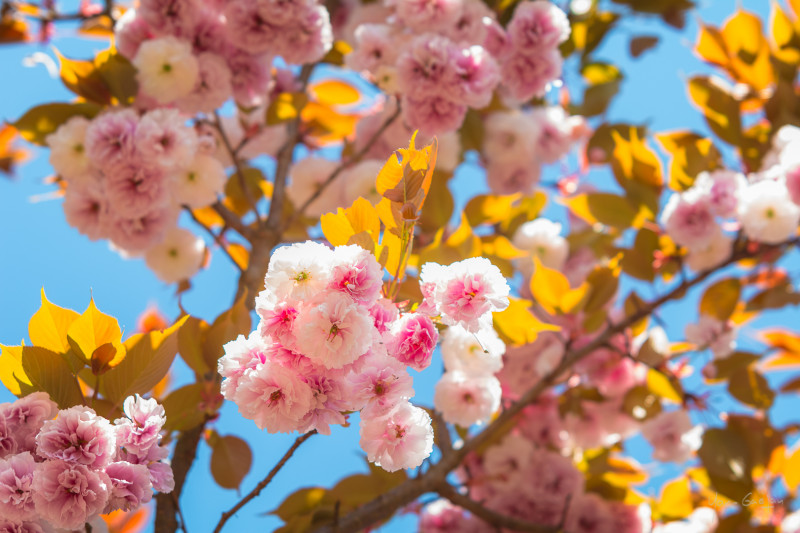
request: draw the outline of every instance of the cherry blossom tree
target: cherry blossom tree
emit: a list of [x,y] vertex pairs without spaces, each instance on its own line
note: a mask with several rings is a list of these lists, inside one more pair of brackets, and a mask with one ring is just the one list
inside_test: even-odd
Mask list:
[[[624,78],[619,66],[595,58],[598,47],[628,19],[657,19],[681,31],[695,4],[688,0],[577,1],[398,0],[383,2],[295,0],[140,0],[133,4],[83,1],[71,12],[54,2],[2,1],[0,42],[48,41],[61,22],[77,21],[79,36],[106,39],[109,47],[86,59],[58,54],[60,80],[75,97],[18,111],[0,132],[0,169],[10,173],[26,157],[24,142],[43,147],[57,176],[51,180],[68,224],[88,239],[106,241],[115,254],[143,263],[182,297],[213,254],[229,262],[238,284],[227,309],[212,321],[183,308],[173,320],[150,315],[131,336],[91,301],[83,313],[57,306],[44,296],[20,346],[1,346],[0,380],[18,399],[0,406],[0,532],[132,531],[124,522],[155,499],[155,532],[186,531],[184,487],[200,445],[212,448],[211,473],[220,487],[240,490],[254,453],[244,439],[215,430],[224,401],[235,405],[243,424],[298,437],[273,467],[208,529],[217,533],[268,486],[305,440],[330,436],[332,426],[353,426],[353,444],[371,465],[333,486],[300,488],[274,509],[286,532],[345,532],[375,529],[401,512],[414,513],[422,533],[520,531],[583,533],[753,532],[797,533],[800,521],[794,502],[800,480],[798,425],[773,422],[775,400],[798,394],[800,380],[782,374],[800,363],[800,333],[763,326],[763,318],[800,303],[791,266],[800,240],[800,120],[796,82],[800,59],[800,2],[774,3],[767,29],[758,16],[737,7],[721,27],[701,24],[694,51],[717,72],[686,79],[688,99],[705,119],[709,131],[652,131],[644,125],[606,122],[605,115]],[[654,462],[674,476],[644,492],[650,473],[637,459],[636,439],[645,440]],[[174,388],[165,381],[178,356],[191,369],[193,381]],[[631,35],[630,54],[645,61],[658,37]],[[417,401],[419,372],[437,376],[430,406]],[[661,312],[680,305],[682,324],[665,324]]]

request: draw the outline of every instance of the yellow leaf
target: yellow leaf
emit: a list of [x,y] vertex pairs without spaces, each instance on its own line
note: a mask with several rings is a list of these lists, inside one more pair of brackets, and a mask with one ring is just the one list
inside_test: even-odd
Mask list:
[[725,22],[721,30],[721,34],[724,39],[729,56],[729,61],[728,69],[737,81],[746,83],[758,91],[765,89],[773,83],[774,79],[769,47],[763,32],[761,20],[755,14],[740,10]]
[[266,120],[268,125],[275,125],[292,120],[297,118],[308,102],[308,96],[303,92],[282,92],[271,102],[267,111]]
[[22,346],[8,346],[0,345],[0,380],[12,394],[18,396],[22,395],[19,381],[18,380],[29,386],[33,384],[26,375],[22,366]]
[[676,403],[681,404],[683,400],[682,395],[678,388],[679,384],[676,385],[671,379],[664,374],[652,368],[647,370],[646,380],[647,386],[650,391],[664,399]]
[[403,177],[403,166],[399,161],[397,156],[394,152],[388,159],[379,173],[376,179],[376,191],[382,195],[388,190],[390,190],[396,186]]
[[689,480],[684,477],[668,482],[663,488],[658,505],[659,515],[677,519],[689,516],[694,510],[691,490]]
[[625,139],[618,131],[611,130],[611,135],[614,142],[614,147],[612,161],[612,167],[617,177],[639,182],[650,186],[659,187],[663,184],[663,179],[660,160],[653,150],[646,144],[645,140],[639,138],[637,128],[630,127],[629,134],[630,140]]
[[[100,346],[109,343],[113,345],[115,352],[113,358],[106,363],[110,367],[116,366],[125,356],[125,348],[121,342],[121,332],[117,319],[98,311],[92,298],[86,311],[71,324],[68,330],[67,336],[69,344],[78,356],[88,363],[91,363],[93,355]],[[103,352],[104,357],[109,352]]]
[[57,306],[48,301],[42,287],[41,294],[41,306],[31,318],[28,325],[29,336],[33,345],[40,346],[57,353],[66,353],[70,348],[67,336],[69,328],[80,315],[75,311]]
[[571,289],[568,279],[561,272],[544,266],[537,256],[533,256],[534,271],[530,281],[530,289],[535,301],[544,308],[547,312],[552,314],[560,312],[567,313],[577,311],[584,301],[588,294],[588,285],[584,284],[577,288]]
[[307,136],[311,137],[317,145],[325,145],[353,138],[359,115],[342,113],[336,111],[330,107],[316,102],[309,102],[302,108],[301,117]]
[[779,3],[773,2],[771,15],[772,23],[771,25],[772,29],[771,33],[774,44],[773,49],[773,55],[781,61],[790,64],[797,64],[800,60],[800,50],[798,50],[798,34],[794,25],[788,15],[784,12]]
[[376,256],[381,257],[384,253],[387,254],[384,266],[392,277],[399,273],[402,247],[402,241],[398,235],[388,230],[384,230],[380,246],[376,250]]
[[247,268],[249,261],[249,250],[242,245],[237,243],[233,243],[227,246],[227,250],[234,262],[243,270]]
[[480,195],[476,196],[469,201],[464,209],[464,211],[470,223],[473,227],[483,223],[494,224],[501,222],[508,217],[513,205],[522,197],[521,192],[509,195]]
[[82,60],[73,60],[65,57],[58,50],[54,48],[54,52],[59,60],[60,66],[60,76],[62,81],[67,88],[76,94],[88,100],[102,104],[107,104],[111,102],[111,94],[107,85],[92,61]]
[[699,313],[713,317],[720,321],[724,322],[728,320],[735,310],[738,303],[741,291],[741,281],[736,278],[729,278],[718,281],[707,288],[702,297],[699,306]]
[[346,216],[350,223],[352,229],[355,234],[366,232],[370,235],[373,241],[377,244],[379,238],[380,228],[380,221],[378,213],[371,203],[363,197],[359,197],[353,202],[352,206],[345,210]]
[[331,245],[336,246],[341,246],[347,244],[348,240],[356,233],[350,223],[345,213],[345,209],[339,208],[336,213],[326,213],[320,218],[321,228],[326,238]]
[[701,58],[710,63],[725,66],[728,64],[728,53],[724,39],[718,29],[710,26],[701,25],[697,43],[695,47],[695,51]]
[[328,106],[353,104],[359,101],[360,97],[359,91],[354,87],[348,83],[342,80],[327,80],[310,85],[309,90],[317,102]]
[[796,447],[791,456],[787,456],[783,470],[783,475],[787,486],[793,494],[797,491],[798,486],[800,486],[800,447]]
[[616,457],[609,457],[607,460],[609,471],[603,474],[603,479],[615,486],[626,487],[630,485],[644,483],[648,478],[647,473],[634,461]]
[[511,297],[509,307],[503,311],[493,314],[495,327],[500,335],[509,343],[519,345],[531,343],[535,341],[540,331],[559,331],[560,327],[540,321],[529,309],[532,301]]

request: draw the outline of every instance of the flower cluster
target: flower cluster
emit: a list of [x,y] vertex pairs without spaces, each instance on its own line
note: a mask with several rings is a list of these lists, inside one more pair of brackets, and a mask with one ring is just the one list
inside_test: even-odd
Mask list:
[[488,106],[496,88],[512,103],[520,103],[545,94],[548,85],[560,76],[562,59],[557,47],[569,37],[570,27],[565,13],[546,0],[519,3],[507,28],[503,28],[496,20],[493,12],[480,0],[398,0],[383,8],[363,9],[350,14],[354,52],[346,58],[348,67],[364,73],[389,94],[399,93],[405,121],[426,134],[444,133],[460,127],[469,108],[479,109]]
[[[316,431],[328,435],[331,425],[345,424],[347,412],[360,411],[361,445],[370,460],[391,471],[418,466],[432,452],[433,436],[430,417],[425,411],[408,403],[414,392],[409,367],[419,371],[428,367],[439,335],[431,317],[441,316],[441,321],[477,331],[492,311],[507,306],[508,286],[497,269],[484,259],[471,259],[445,267],[427,263],[423,269],[423,292],[429,292],[425,303],[415,312],[400,313],[397,306],[382,296],[383,270],[373,255],[355,244],[333,248],[310,241],[278,248],[272,256],[265,279],[265,289],[256,297],[256,310],[261,320],[256,330],[225,345],[225,355],[219,360],[219,372],[225,379],[221,388],[225,398],[236,403],[241,414],[269,432]],[[493,399],[489,416],[499,403]]]
[[493,112],[485,119],[485,134],[482,154],[485,158],[488,185],[495,194],[512,194],[518,192],[531,192],[539,182],[542,164],[549,164],[558,161],[568,153],[574,144],[587,136],[588,130],[585,119],[580,116],[568,116],[561,106],[547,106],[527,109],[518,109]]
[[82,528],[85,523],[102,514],[116,510],[131,511],[152,500],[152,491],[171,492],[174,486],[171,467],[165,461],[169,450],[159,445],[161,428],[165,422],[164,408],[153,399],[145,400],[138,396],[127,398],[124,403],[125,418],[117,419],[113,424],[88,407],[76,406],[60,411],[45,392],[35,392],[12,403],[0,404],[0,530],[39,533],[55,528],[73,530]]
[[772,151],[765,157],[762,170],[748,175],[725,169],[701,173],[689,189],[670,198],[663,211],[661,220],[666,231],[676,244],[688,248],[686,263],[695,271],[707,270],[719,265],[731,255],[733,238],[725,229],[740,229],[747,238],[757,243],[777,244],[794,236],[800,223],[800,161],[796,155],[800,144],[800,128],[785,126],[776,134]]
[[190,277],[200,268],[204,252],[203,240],[176,226],[180,206],[202,207],[214,202],[224,183],[225,171],[220,163],[200,148],[198,136],[176,109],[156,109],[140,115],[132,109],[108,111],[91,120],[78,116],[72,118],[47,137],[52,165],[65,182],[64,212],[68,223],[93,240],[108,239],[116,249],[128,256],[144,255],[150,267],[167,283]]
[[188,113],[212,112],[232,96],[243,107],[263,106],[270,84],[272,59],[280,55],[287,63],[298,64],[317,61],[330,49],[333,40],[328,11],[316,1],[275,2],[270,0],[257,0],[250,2],[201,2],[197,0],[142,0],[136,10],[128,10],[116,27],[117,45],[121,53],[130,59],[137,68],[142,103],[171,104]]

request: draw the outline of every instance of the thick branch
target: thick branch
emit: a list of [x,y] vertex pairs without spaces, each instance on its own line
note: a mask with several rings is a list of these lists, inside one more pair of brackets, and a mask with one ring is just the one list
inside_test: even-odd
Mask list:
[[[669,301],[682,297],[688,289],[701,283],[715,272],[744,258],[756,255],[745,250],[740,250],[733,253],[729,259],[714,269],[700,273],[693,279],[684,281],[665,294],[644,306],[621,321],[611,325],[587,345],[567,352],[562,361],[556,368],[530,389],[516,402],[512,404],[482,431],[466,442],[461,448],[443,456],[441,460],[430,468],[423,476],[409,480],[349,513],[340,519],[335,529],[336,533],[354,533],[364,528],[391,517],[396,510],[410,503],[427,492],[436,491],[445,481],[448,474],[460,465],[466,455],[487,442],[503,427],[515,417],[528,405],[534,401],[561,376],[579,361],[607,343],[613,337],[651,314],[657,309]],[[333,526],[324,526],[314,530],[320,533],[334,533]],[[797,244],[800,239],[795,239],[774,247],[774,249]]]
[[203,433],[205,424],[201,424],[196,427],[180,434],[176,443],[174,455],[171,464],[175,483],[175,487],[172,494],[159,493],[156,497],[157,504],[154,533],[174,533],[178,528],[177,514],[178,508],[175,502],[179,500],[188,472],[192,465],[196,455],[198,444]]
[[227,522],[232,516],[249,502],[258,496],[262,490],[266,487],[289,460],[300,445],[316,433],[316,429],[297,438],[293,444],[276,465],[270,471],[266,477],[249,493],[244,498],[228,511],[223,513],[213,533],[219,533]]
[[484,506],[480,503],[460,493],[450,485],[446,483],[437,488],[437,492],[452,503],[466,510],[491,525],[515,531],[542,533],[555,533],[560,530],[559,526],[546,526],[530,522],[494,511]]

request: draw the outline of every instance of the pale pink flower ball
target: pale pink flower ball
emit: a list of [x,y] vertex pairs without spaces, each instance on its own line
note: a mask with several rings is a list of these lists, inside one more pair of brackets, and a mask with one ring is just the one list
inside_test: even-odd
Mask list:
[[144,399],[137,394],[124,399],[123,410],[127,418],[120,418],[115,421],[117,441],[118,446],[123,447],[129,453],[144,457],[153,446],[157,446],[161,438],[160,433],[163,426],[166,422],[165,409],[154,398]]
[[33,478],[36,467],[36,462],[29,451],[10,456],[6,460],[0,459],[0,514],[5,518],[16,521],[35,520],[37,516],[34,506],[32,491]]
[[307,241],[277,248],[272,254],[265,279],[265,288],[278,299],[309,300],[323,291],[330,281],[331,265],[333,261],[333,250],[322,244],[311,241]]
[[358,72],[365,71],[375,75],[381,66],[393,66],[398,56],[399,51],[393,40],[393,30],[388,24],[370,24],[359,25],[354,32],[355,44],[353,52],[345,56],[345,66]]
[[375,332],[372,318],[367,311],[356,303],[348,296],[339,292],[323,293],[313,299],[300,312],[296,320],[296,335],[298,349],[315,363],[329,369],[337,369],[354,362],[367,352],[375,337]]
[[37,513],[56,527],[73,530],[82,528],[84,524],[96,515],[102,512],[108,500],[111,487],[109,476],[101,471],[94,471],[86,466],[56,459],[46,461],[38,466],[33,483],[33,496]]
[[706,194],[712,210],[715,215],[725,218],[735,217],[740,194],[747,188],[747,180],[743,174],[725,169],[708,172],[703,172],[698,175],[692,187],[701,190]]
[[396,14],[399,21],[416,32],[441,32],[454,25],[461,13],[463,0],[396,0],[395,4]]
[[109,500],[104,510],[104,514],[113,510],[132,511],[152,500],[152,485],[148,468],[144,465],[121,461],[109,464],[105,470],[111,482]]
[[89,158],[94,165],[103,170],[108,170],[121,162],[128,161],[135,155],[135,132],[139,121],[137,113],[131,109],[126,109],[119,111],[111,111],[94,118],[86,131],[85,144]]
[[65,218],[68,224],[93,241],[107,236],[107,229],[105,225],[108,218],[109,203],[101,179],[93,178],[86,184],[71,184],[66,190],[64,196],[63,207]]
[[461,54],[461,49],[446,37],[432,34],[426,34],[415,38],[397,60],[398,88],[405,98],[414,102],[430,101],[436,97],[444,98],[449,100],[454,98],[460,82],[456,62]]
[[564,109],[560,106],[537,107],[530,112],[531,120],[539,121],[538,137],[532,140],[538,156],[544,163],[555,163],[568,153],[574,141],[573,136],[573,130],[579,117],[569,117]]
[[506,351],[506,346],[493,329],[485,329],[472,334],[460,326],[451,326],[446,329],[442,336],[441,350],[445,371],[460,371],[467,375],[478,376],[485,376],[495,374],[503,368],[503,355]]
[[386,340],[386,346],[390,355],[402,363],[418,371],[422,371],[430,365],[432,355],[439,337],[436,327],[428,316],[418,313],[407,313],[394,323]]
[[90,168],[91,162],[88,156],[85,140],[90,121],[83,116],[73,116],[53,133],[46,137],[46,143],[50,149],[49,160],[55,171],[62,177],[72,183],[90,180]]
[[244,107],[263,105],[267,102],[267,93],[271,79],[270,71],[272,63],[272,56],[254,55],[237,48],[235,48],[226,54],[227,63],[232,75],[231,81],[235,102]]
[[541,121],[531,119],[531,114],[518,110],[497,111],[488,115],[484,122],[485,132],[483,143],[483,153],[492,161],[499,159],[503,162],[513,161],[531,165],[536,156],[536,150],[532,140],[540,138]]
[[134,138],[136,149],[143,159],[151,164],[154,163],[168,171],[179,169],[188,166],[193,159],[197,148],[197,136],[194,130],[186,124],[186,118],[176,109],[159,108],[148,112],[142,116],[137,127]]
[[216,202],[218,197],[223,191],[227,177],[224,166],[217,159],[210,155],[198,152],[187,166],[174,174],[169,182],[170,193],[176,203],[194,208],[199,208],[207,206]]
[[593,493],[586,493],[577,496],[570,503],[570,510],[567,514],[566,526],[565,530],[575,533],[616,533],[614,517],[611,512],[610,505],[597,494]]
[[725,358],[732,354],[736,347],[736,340],[738,333],[738,329],[732,321],[723,322],[711,316],[702,314],[696,323],[687,324],[685,330],[686,341],[696,345],[701,349],[707,348],[711,350],[715,359],[720,359]]
[[647,421],[642,426],[642,434],[650,443],[653,447],[653,458],[659,461],[683,463],[690,459],[695,451],[699,449],[701,442],[702,426],[693,426],[687,411],[682,409],[671,411],[666,411]]
[[483,466],[487,475],[491,477],[493,487],[503,490],[512,490],[519,484],[524,483],[524,476],[534,460],[535,447],[533,443],[519,434],[511,433],[502,439],[500,443],[489,447],[486,451],[483,458]]
[[150,247],[145,254],[145,260],[147,265],[162,282],[169,284],[190,279],[199,271],[204,259],[206,248],[203,240],[190,231],[183,228],[174,227],[167,231],[162,241]]
[[731,257],[733,249],[734,238],[729,235],[725,234],[719,226],[717,226],[717,234],[705,246],[693,246],[688,249],[688,253],[686,257],[686,265],[696,272],[701,272],[718,266]]
[[485,3],[480,0],[463,0],[461,12],[455,23],[445,30],[445,34],[453,41],[460,44],[474,44],[483,45],[486,40],[488,32],[488,27],[491,23],[495,23],[495,14]]
[[470,332],[478,332],[482,327],[489,328],[492,324],[492,312],[504,310],[509,304],[508,296],[510,289],[500,270],[484,257],[473,257],[454,263],[444,268],[432,269],[429,263],[422,266],[420,277],[420,284],[434,283],[432,297],[437,309],[442,314],[442,321],[448,325],[460,325]]
[[233,95],[232,74],[230,69],[222,56],[212,52],[202,52],[197,57],[199,70],[196,83],[191,92],[177,102],[178,108],[187,113],[194,114],[199,112],[210,113],[223,105]]
[[239,411],[245,418],[252,419],[260,429],[265,429],[270,433],[282,432],[288,433],[298,429],[302,419],[311,408],[313,400],[313,391],[303,378],[292,369],[268,361],[260,364],[253,370],[247,371],[239,377],[239,381],[233,401],[237,404]]
[[170,227],[174,227],[178,213],[171,205],[151,210],[145,214],[128,218],[114,214],[110,214],[110,223],[107,227],[108,237],[115,249],[119,250],[128,257],[140,254],[148,248],[161,241]]
[[330,376],[315,374],[305,377],[312,390],[313,396],[312,405],[309,411],[301,421],[298,431],[305,432],[315,429],[321,434],[330,436],[330,425],[344,425],[347,421],[342,413],[352,409],[352,399],[349,394],[349,390],[345,383]]
[[144,162],[131,162],[116,165],[109,173],[106,180],[106,193],[109,203],[109,208],[118,216],[128,218],[134,218],[143,216],[155,209],[165,206],[170,200],[166,177],[163,170],[159,166]]
[[689,247],[702,247],[708,244],[718,233],[717,224],[706,195],[697,190],[689,190],[682,193],[672,195],[663,210],[660,219],[667,233],[677,245]]
[[518,4],[508,25],[508,33],[515,47],[522,53],[529,55],[533,55],[552,50],[568,39],[570,32],[570,24],[564,11],[548,0],[537,0],[531,2],[525,1]]
[[561,76],[563,63],[563,59],[558,49],[531,56],[514,49],[501,60],[501,85],[506,95],[516,102],[524,102],[534,97],[541,97],[545,95],[551,83]]
[[333,262],[328,289],[338,291],[349,296],[354,300],[362,304],[371,304],[380,297],[382,288],[382,278],[383,270],[373,254],[357,245],[335,246],[333,256]]
[[510,160],[502,158],[494,158],[487,164],[487,183],[494,194],[508,195],[518,193],[531,193],[540,180],[541,168],[539,162],[527,160]]
[[277,300],[269,291],[262,291],[256,298],[256,311],[261,319],[257,330],[265,339],[270,338],[275,339],[288,348],[295,347],[294,323],[299,313],[298,309],[302,304],[283,300]]
[[445,499],[439,499],[424,507],[423,511],[421,512],[418,527],[418,533],[461,533],[467,531],[469,527],[469,519],[466,515],[463,509],[454,505]]
[[745,235],[750,239],[759,242],[770,244],[777,244],[795,235],[800,221],[800,207],[792,202],[790,193],[783,181],[764,180],[752,183],[742,192],[738,209],[738,217]]
[[[321,157],[311,156],[300,160],[293,166],[290,172],[290,179],[287,189],[287,193],[294,206],[299,207],[305,204],[335,170],[338,165],[335,161]],[[327,212],[336,212],[340,204],[340,196],[328,190],[313,201],[305,212],[311,216],[318,217]]]
[[437,411],[441,412],[445,421],[467,428],[477,423],[485,423],[499,408],[502,393],[500,383],[494,376],[469,376],[458,371],[447,371],[435,386],[434,403]]
[[59,412],[58,418],[45,422],[36,438],[37,454],[43,457],[53,459],[60,459],[70,463],[85,465],[93,469],[100,469],[112,461],[116,453],[116,438],[114,429],[110,422],[104,418],[99,416],[90,408],[83,406],[75,406]]
[[11,403],[0,404],[0,424],[5,427],[5,432],[0,429],[0,457],[4,456],[3,451],[9,448],[1,442],[5,440],[12,441],[14,450],[10,453],[17,453],[25,451],[33,452],[36,445],[35,438],[45,422],[54,418],[58,413],[58,408],[46,392],[33,392]]
[[378,332],[382,334],[388,332],[391,325],[399,316],[399,312],[396,305],[386,298],[379,298],[369,309],[369,313],[373,318],[375,327]]
[[442,134],[456,130],[462,125],[468,108],[464,105],[440,96],[430,96],[417,99],[405,96],[403,100],[402,113],[405,121],[426,135],[435,135]]
[[201,11],[201,7],[196,0],[141,0],[139,4],[138,13],[151,27],[164,34],[171,34],[179,36],[186,34],[190,31]]
[[260,364],[267,361],[267,345],[257,331],[252,333],[247,337],[240,335],[234,340],[230,341],[223,346],[224,355],[219,359],[217,369],[219,373],[224,379],[221,386],[221,392],[231,402],[236,395],[241,377],[247,370],[253,370]]
[[0,533],[45,533],[45,531],[38,522],[18,522],[4,518],[0,518]]
[[160,104],[168,104],[190,94],[194,89],[199,73],[199,65],[190,43],[172,36],[166,36],[146,41],[141,44],[132,62],[136,68],[140,91]]
[[152,29],[142,16],[139,15],[136,9],[128,9],[117,21],[114,28],[114,34],[116,47],[122,55],[129,59],[135,57],[141,43],[153,38],[155,35]]
[[247,2],[228,2],[225,8],[224,14],[226,21],[227,36],[231,43],[250,54],[258,54],[274,50],[275,44],[281,33],[279,25],[275,20],[273,3],[266,0],[258,0]]
[[561,236],[562,225],[545,218],[538,218],[524,223],[518,227],[512,238],[512,244],[521,250],[528,252],[531,256],[516,260],[518,267],[526,277],[532,275],[534,266],[533,257],[537,257],[545,267],[561,271],[565,265],[569,251],[569,245],[565,238]]
[[360,423],[360,446],[367,454],[368,460],[375,463],[390,472],[419,466],[431,454],[433,446],[433,431],[430,417],[427,412],[406,402],[401,402],[386,416],[372,418],[362,417]]
[[460,81],[458,88],[457,99],[473,108],[482,108],[489,105],[494,91],[500,81],[499,67],[495,60],[482,46],[475,45],[462,50],[455,62],[455,69]]
[[320,59],[331,49],[333,42],[333,36],[329,13],[324,6],[312,4],[306,7],[292,25],[283,29],[280,37],[276,43],[275,53],[283,58],[288,64],[302,64],[311,63]]

